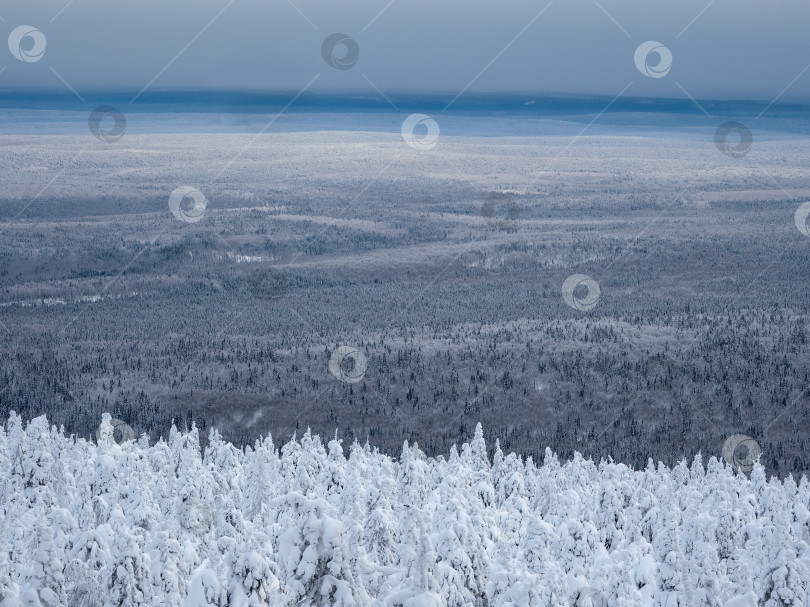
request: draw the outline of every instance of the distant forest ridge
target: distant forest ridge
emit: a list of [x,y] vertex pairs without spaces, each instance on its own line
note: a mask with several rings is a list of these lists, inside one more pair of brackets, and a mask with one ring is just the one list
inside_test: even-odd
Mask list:
[[[0,90],[0,108],[29,109],[78,109],[98,103],[126,104],[126,112],[152,112],[159,106],[166,106],[167,111],[181,111],[223,113],[229,112],[240,113],[279,111],[297,97],[285,111],[290,113],[309,112],[373,112],[398,113],[407,111],[440,112],[448,114],[488,114],[495,112],[513,115],[538,116],[600,113],[609,105],[607,113],[662,113],[704,115],[695,103],[687,98],[651,98],[647,97],[533,93],[496,93],[468,92],[453,100],[455,92],[422,93],[386,91],[386,95],[394,101],[396,109],[378,93],[371,91],[304,92],[298,95],[299,91],[215,91],[181,90],[146,91],[130,104],[137,91],[83,91],[84,104],[70,92]],[[730,100],[698,100],[713,115],[734,116],[757,116],[767,105],[768,101]],[[810,105],[778,104],[769,107],[766,117],[800,117],[810,115]]]

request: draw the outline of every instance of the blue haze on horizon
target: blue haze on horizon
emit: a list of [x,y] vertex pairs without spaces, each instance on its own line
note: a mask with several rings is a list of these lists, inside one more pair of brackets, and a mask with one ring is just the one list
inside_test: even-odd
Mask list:
[[[449,99],[478,93],[524,91],[582,95],[648,97],[676,99],[754,100],[764,102],[810,104],[810,46],[806,41],[806,24],[810,22],[810,5],[799,0],[764,3],[751,0],[691,0],[656,2],[637,0],[559,0],[484,2],[477,0],[358,0],[349,4],[324,4],[315,0],[146,0],[136,3],[102,0],[46,0],[0,7],[0,29],[6,37],[19,24],[34,26],[47,36],[47,48],[40,62],[18,62],[5,47],[0,62],[0,101],[22,91],[34,91],[91,97],[94,91],[139,91],[148,85],[142,96],[165,90],[250,91],[337,92],[395,98],[397,92],[441,93]],[[673,52],[672,70],[663,78],[647,78],[637,70],[632,57],[637,46],[648,40],[657,40]],[[336,31],[357,39],[360,59],[352,69],[338,70],[327,65],[321,55],[321,42]]]

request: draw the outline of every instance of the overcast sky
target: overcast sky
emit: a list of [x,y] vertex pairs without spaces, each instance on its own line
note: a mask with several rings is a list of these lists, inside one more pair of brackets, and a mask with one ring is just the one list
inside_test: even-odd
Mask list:
[[[179,88],[299,91],[312,81],[309,91],[348,89],[366,92],[429,91],[515,91],[617,94],[626,89],[626,95],[647,96],[772,100],[782,93],[781,102],[810,102],[810,66],[810,2],[800,0],[554,0],[428,0],[71,0],[0,3],[0,30],[6,38],[21,24],[39,29],[48,43],[38,62],[20,62],[5,44],[0,53],[0,89],[74,89],[79,93],[116,88],[138,91],[151,82],[148,90]],[[644,76],[633,61],[637,46],[649,40],[660,42],[672,53],[672,69],[661,79]],[[349,70],[330,67],[322,56],[322,42],[336,31],[354,38],[360,51],[357,61]],[[29,51],[34,39],[23,39],[23,51]],[[335,50],[338,58],[347,50],[341,46]]]

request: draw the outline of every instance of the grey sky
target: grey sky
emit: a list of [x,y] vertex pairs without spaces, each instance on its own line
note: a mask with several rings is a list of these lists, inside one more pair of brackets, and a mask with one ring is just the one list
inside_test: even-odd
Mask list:
[[[617,94],[633,81],[627,95],[773,100],[794,80],[780,101],[810,102],[810,62],[810,46],[807,41],[810,6],[806,1],[700,0],[564,0],[528,2],[524,0],[355,0],[348,2],[317,0],[107,0],[40,0],[0,5],[0,29],[5,37],[22,23],[37,28],[47,36],[47,50],[40,61],[29,63],[16,60],[5,44],[0,51],[0,89],[37,89],[68,90],[68,84],[79,92],[115,88],[138,91],[154,79],[150,89],[185,88],[276,90],[300,90],[318,74],[311,91],[343,89],[373,92],[372,84],[384,92],[440,90],[454,94],[469,86],[469,91],[515,91]],[[633,60],[636,47],[647,40],[659,41],[673,52],[672,69],[664,78],[647,78],[637,70]],[[334,70],[321,57],[321,41],[336,31],[355,38],[360,48],[359,62],[349,70]]]

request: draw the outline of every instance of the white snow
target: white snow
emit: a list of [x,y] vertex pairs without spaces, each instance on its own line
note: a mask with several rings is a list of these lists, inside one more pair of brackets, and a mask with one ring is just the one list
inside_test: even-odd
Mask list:
[[768,479],[758,464],[747,478],[713,457],[704,468],[701,458],[669,469],[662,465],[633,470],[621,464],[588,461],[578,455],[563,464],[547,449],[543,465],[487,448],[479,425],[474,438],[445,458],[431,459],[407,442],[398,461],[355,442],[347,452],[335,438],[326,445],[309,433],[277,450],[269,437],[239,450],[213,432],[203,454],[196,428],[184,433],[173,429],[167,441],[114,443],[110,416],[104,416],[97,445],[65,436],[41,417],[26,424],[13,413],[0,437],[0,607],[62,607],[266,607],[278,605],[366,607],[564,607],[569,606],[808,607],[810,484]]

